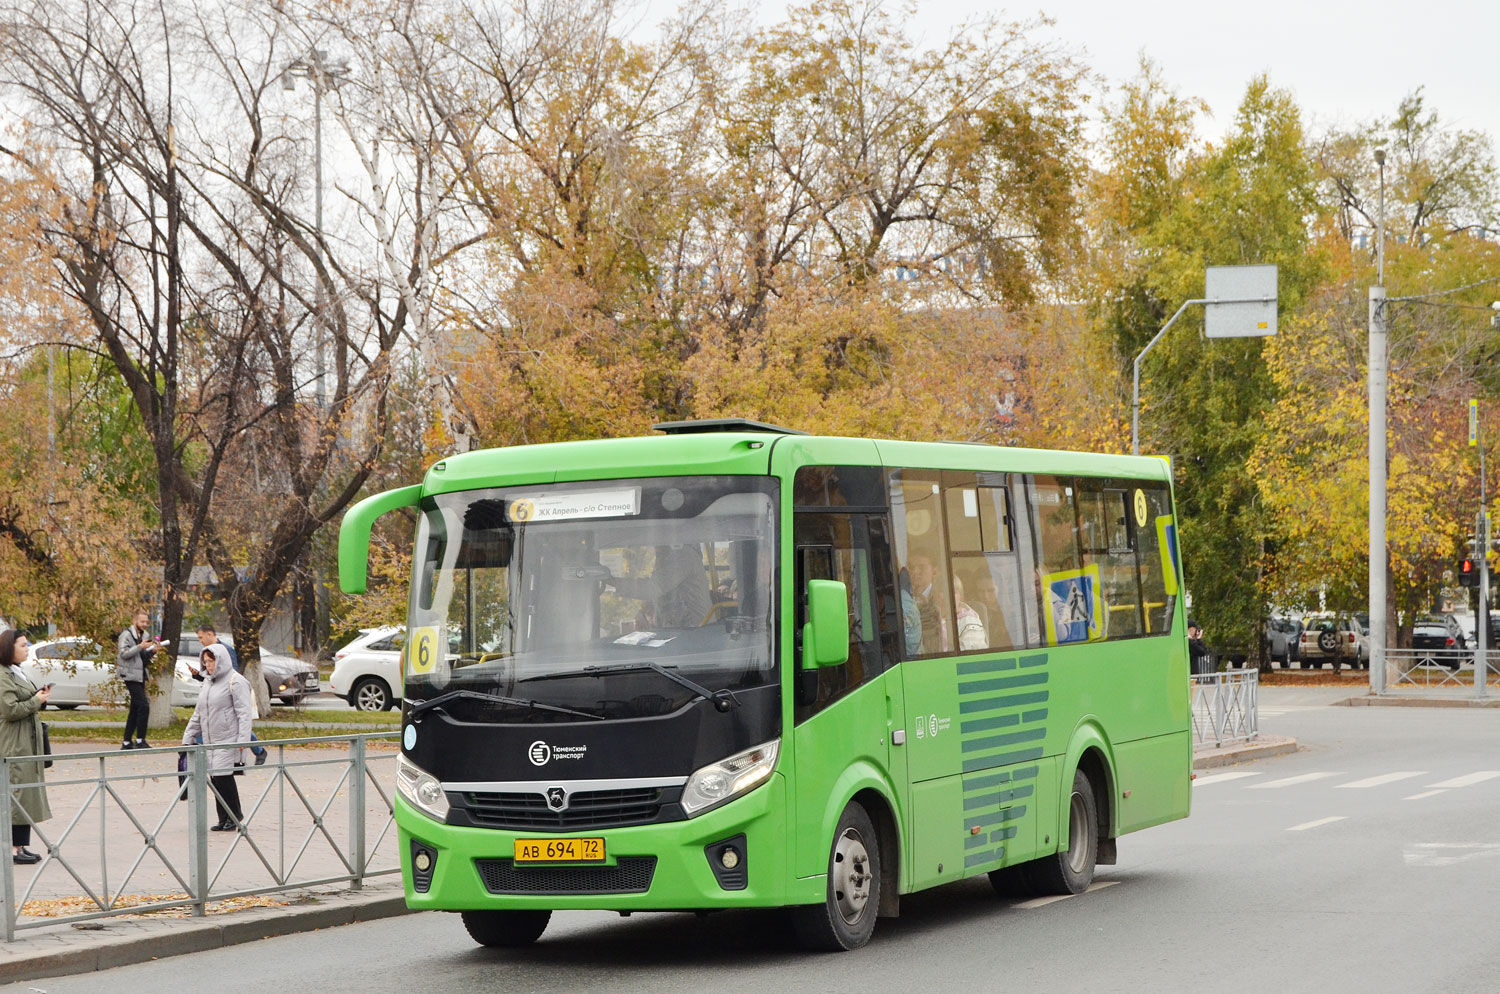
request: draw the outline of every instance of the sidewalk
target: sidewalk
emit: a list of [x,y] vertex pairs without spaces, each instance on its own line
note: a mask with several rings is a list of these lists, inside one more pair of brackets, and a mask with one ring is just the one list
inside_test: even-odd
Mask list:
[[[207,833],[205,874],[208,881],[209,915],[194,919],[188,906],[53,926],[51,918],[97,912],[99,901],[115,909],[178,900],[191,891],[190,804],[180,800],[176,748],[81,758],[100,749],[89,744],[59,743],[45,778],[53,817],[34,828],[31,849],[48,857],[33,866],[11,864],[14,904],[21,908],[15,942],[0,944],[0,983],[82,972],[264,937],[404,913],[395,827],[390,815],[395,750],[367,750],[361,819],[353,802],[354,771],[347,746],[281,747],[270,741],[268,763],[236,777],[245,818],[242,832]],[[363,847],[364,890],[349,890],[348,879],[360,865],[359,848]],[[288,885],[293,888],[257,897],[255,892]],[[206,813],[211,825],[215,819],[211,799]]]
[[1298,744],[1295,738],[1261,734],[1253,741],[1227,744],[1221,747],[1195,750],[1193,764],[1195,770],[1207,769],[1297,752]]
[[19,934],[15,942],[0,944],[0,984],[83,973],[284,935],[408,914],[399,878],[383,878],[381,883],[368,885],[361,890],[321,890],[275,894],[275,905],[242,909],[202,918],[175,918],[163,913],[105,919],[76,924],[51,926]]

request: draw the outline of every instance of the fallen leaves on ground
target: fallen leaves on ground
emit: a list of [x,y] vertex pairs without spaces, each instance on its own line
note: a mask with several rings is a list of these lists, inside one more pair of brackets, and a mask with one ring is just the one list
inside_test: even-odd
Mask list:
[[[41,918],[59,918],[87,914],[100,911],[98,903],[89,897],[78,896],[62,898],[30,900],[22,907],[22,915]],[[266,896],[248,896],[209,901],[206,907],[207,914],[224,914],[251,908],[286,906],[289,902]],[[121,895],[112,902],[111,909],[136,907],[189,899],[186,893],[153,895]],[[192,915],[191,904],[118,916],[126,918],[154,917],[159,918],[186,918]]]

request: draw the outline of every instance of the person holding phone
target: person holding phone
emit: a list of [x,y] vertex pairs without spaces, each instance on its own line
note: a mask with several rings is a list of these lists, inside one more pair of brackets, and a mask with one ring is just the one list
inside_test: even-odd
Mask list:
[[[43,752],[43,734],[39,713],[50,697],[52,683],[38,690],[20,669],[29,656],[30,648],[27,637],[13,628],[0,633],[0,755],[6,757],[41,756]],[[38,864],[43,857],[28,849],[32,825],[51,817],[44,781],[44,760],[10,763],[10,781],[13,785],[11,828],[14,864]]]
[[132,625],[121,633],[118,640],[116,671],[129,693],[129,702],[122,746],[123,750],[151,748],[144,737],[149,722],[149,702],[145,689],[150,663],[157,651],[168,647],[158,637],[147,639],[146,632],[150,617],[145,610],[139,610],[134,614]]

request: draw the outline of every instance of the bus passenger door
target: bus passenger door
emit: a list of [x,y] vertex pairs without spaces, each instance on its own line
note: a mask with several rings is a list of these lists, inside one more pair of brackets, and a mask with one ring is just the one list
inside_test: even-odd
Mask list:
[[800,660],[800,636],[806,617],[807,582],[816,578],[843,581],[849,592],[850,652],[845,665],[796,672],[793,741],[796,766],[795,873],[803,877],[825,873],[830,841],[827,820],[829,800],[846,769],[861,763],[880,771],[896,809],[892,814],[897,825],[905,821],[905,749],[893,743],[892,733],[904,726],[900,672],[894,666],[894,634],[881,619],[887,609],[894,611],[894,580],[888,558],[871,555],[872,530],[879,545],[884,545],[884,521],[881,517],[856,513],[797,512],[794,517],[797,660]]

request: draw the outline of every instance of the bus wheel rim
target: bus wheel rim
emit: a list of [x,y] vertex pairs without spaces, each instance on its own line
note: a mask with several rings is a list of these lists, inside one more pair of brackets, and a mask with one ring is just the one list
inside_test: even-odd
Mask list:
[[1070,807],[1069,844],[1067,859],[1070,869],[1076,874],[1085,872],[1087,856],[1087,813],[1082,795],[1075,791],[1071,796]]
[[835,899],[840,914],[846,924],[853,925],[859,921],[869,900],[871,879],[869,854],[858,831],[849,827],[839,838],[835,846],[832,873],[832,881]]

